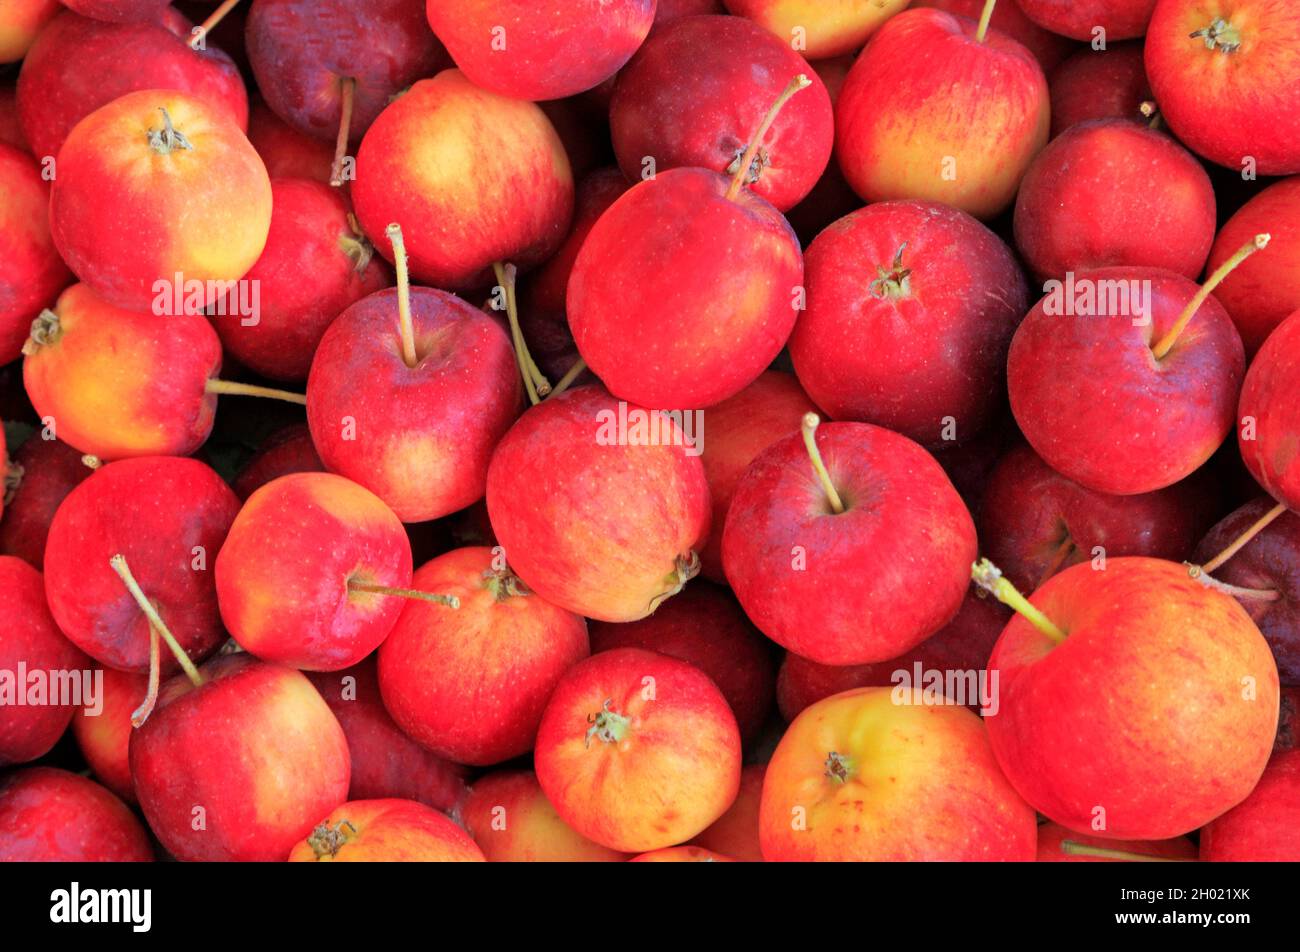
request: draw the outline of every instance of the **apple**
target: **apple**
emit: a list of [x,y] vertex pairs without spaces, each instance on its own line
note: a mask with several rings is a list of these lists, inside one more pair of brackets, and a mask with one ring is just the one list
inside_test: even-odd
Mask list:
[[706,849],[696,845],[683,845],[646,852],[632,858],[629,862],[735,862],[732,858]]
[[390,799],[352,800],[336,808],[315,827],[310,835],[293,847],[287,859],[293,862],[485,862],[482,852],[466,832],[441,813],[423,804],[410,800]]
[[69,492],[93,472],[84,462],[82,454],[63,442],[53,439],[46,440],[38,435],[25,441],[11,459],[7,497],[3,507],[4,517],[0,522],[0,555],[18,556],[39,570],[43,567],[47,539],[51,522],[57,509]]
[[1186,836],[1157,841],[1123,841],[1081,834],[1049,821],[1038,826],[1037,862],[1169,861],[1191,861],[1197,859],[1197,845]]
[[657,0],[651,32],[652,35],[670,23],[687,16],[725,13],[721,0]]
[[751,19],[810,59],[822,59],[849,53],[859,48],[890,18],[907,6],[909,0],[838,0],[828,3],[817,0],[723,0],[730,13]]
[[562,820],[543,792],[534,773],[526,770],[498,770],[475,780],[461,813],[465,826],[490,862],[622,862],[628,858],[625,854],[598,844],[580,835]]
[[[273,112],[260,97],[255,97],[249,103],[248,138],[263,161],[271,179],[296,178],[312,180],[328,184],[332,179],[333,147],[320,140],[307,135],[292,127]],[[344,183],[344,188],[350,188],[350,183]]]
[[[989,23],[990,27],[1003,33],[1022,44],[1034,54],[1045,74],[1049,74],[1076,49],[1077,45],[1064,36],[1043,28],[1027,17],[1014,0],[1002,0],[994,6]],[[982,15],[986,0],[912,0],[911,7],[932,7],[978,21]]]
[[109,22],[136,22],[154,19],[166,5],[166,0],[64,0],[64,5],[82,15]]
[[7,0],[0,9],[0,64],[12,63],[23,59],[46,24],[66,7],[57,0]]
[[136,804],[136,795],[129,760],[129,746],[134,727],[132,719],[142,699],[149,692],[148,675],[102,668],[95,675],[103,679],[98,711],[84,705],[72,718],[71,729],[79,749],[99,782],[128,804]]
[[0,862],[54,862],[73,863],[102,862],[153,862],[154,856],[148,834],[126,805],[101,786],[72,772],[49,767],[30,767],[0,776],[0,826],[18,834],[0,838]]
[[1251,364],[1242,386],[1238,411],[1241,428],[1238,433],[1241,456],[1252,476],[1266,491],[1287,508],[1300,511],[1300,448],[1294,435],[1300,431],[1300,408],[1294,396],[1300,390],[1300,310],[1281,322],[1265,342]]
[[1143,36],[1158,0],[1014,0],[1024,14],[1041,27],[1077,40],[1091,41],[1103,36],[1107,42]]
[[[1052,72],[1049,81],[1051,104],[1051,134],[1054,138],[1078,123],[1096,119],[1117,118],[1140,119],[1142,104],[1153,99],[1145,74],[1143,44],[1139,41],[1114,43],[1103,50],[1087,48],[1074,53]],[[998,8],[1015,6],[1004,2]]]
[[325,467],[318,456],[307,424],[292,424],[273,433],[262,442],[255,453],[243,464],[232,483],[232,487],[241,501],[246,501],[257,489],[279,477],[301,472],[325,472]]
[[1272,757],[1259,782],[1244,801],[1206,825],[1200,836],[1200,859],[1213,862],[1294,862],[1300,859],[1300,750],[1278,752]]
[[742,768],[739,793],[733,805],[710,826],[693,838],[693,845],[740,862],[763,862],[759,840],[759,815],[761,796],[766,768],[766,764],[750,764]]

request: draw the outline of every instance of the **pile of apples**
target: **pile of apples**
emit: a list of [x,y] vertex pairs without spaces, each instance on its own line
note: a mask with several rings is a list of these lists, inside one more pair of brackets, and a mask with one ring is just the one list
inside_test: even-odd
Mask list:
[[[1287,0],[228,0],[0,0],[0,174],[0,760],[0,860],[534,861],[1300,859],[1300,18]],[[102,678],[98,699],[33,689],[41,674]]]

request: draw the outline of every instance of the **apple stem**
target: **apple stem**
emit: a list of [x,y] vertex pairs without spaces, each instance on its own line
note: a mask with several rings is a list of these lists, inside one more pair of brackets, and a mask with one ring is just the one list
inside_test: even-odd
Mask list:
[[803,417],[802,430],[804,441],[814,469],[822,485],[830,505],[835,515],[845,512],[845,507],[824,464],[821,453],[816,443],[816,432],[820,424],[820,419],[817,414],[810,412]]
[[1066,634],[1042,612],[1027,600],[990,560],[984,558],[971,565],[971,577],[978,586],[993,595],[999,601],[1027,619],[1038,630],[1057,644],[1063,643],[1066,639]]
[[1238,586],[1221,581],[1206,573],[1203,567],[1186,562],[1190,576],[1206,587],[1220,592],[1243,601],[1258,601],[1269,602],[1278,600],[1282,596],[1279,591],[1271,589],[1257,589]]
[[984,43],[997,0],[986,0],[979,20],[975,38],[977,42]]
[[679,555],[675,560],[674,571],[665,577],[665,583],[668,587],[662,592],[656,595],[649,603],[649,612],[653,613],[663,602],[682,591],[686,584],[698,575],[701,569],[701,562],[698,554],[692,550],[685,556]]
[[193,146],[184,135],[175,129],[167,109],[160,107],[163,118],[163,126],[161,130],[151,128],[146,131],[147,142],[154,151],[162,155],[168,155],[177,149],[193,151]]
[[305,395],[283,390],[219,379],[208,379],[205,384],[205,392],[212,394],[250,396],[281,400],[287,402],[305,406],[307,401]]
[[553,391],[551,385],[532,359],[519,322],[516,288],[517,269],[513,265],[497,261],[493,266],[498,283],[505,297],[506,312],[518,364],[530,402],[533,406]]
[[386,234],[390,240],[393,251],[397,283],[399,318],[399,332],[401,343],[403,360],[408,368],[414,368],[418,362],[410,303],[409,262],[400,225],[392,222],[386,228]]
[[1271,236],[1265,232],[1257,235],[1243,246],[1214,271],[1189,302],[1173,326],[1157,343],[1152,349],[1155,360],[1162,360],[1172,349],[1177,339],[1205,300],[1210,294],[1236,267],[1253,254],[1267,246]]
[[580,356],[554,387],[549,396],[553,397],[565,391],[581,374],[588,367],[585,361]]
[[1065,538],[1055,550],[1051,559],[1039,579],[1038,585],[1040,586],[1057,572],[1068,557],[1072,554],[1076,547],[1074,540],[1067,534]]
[[1148,127],[1153,130],[1159,129],[1162,123],[1162,118],[1156,103],[1152,101],[1144,101],[1139,108],[1140,113],[1149,120]]
[[812,84],[810,79],[805,74],[798,74],[783,90],[765,116],[751,139],[747,148],[741,157],[726,195],[727,200],[736,200],[751,171],[751,166],[764,138],[786,102],[798,92]]
[[611,709],[612,698],[607,698],[603,703],[601,711],[588,715],[588,728],[585,735],[585,744],[589,749],[593,736],[605,743],[619,743],[624,739],[630,726],[629,718]]
[[161,662],[160,655],[161,640],[157,630],[151,623],[150,628],[150,649],[149,672],[146,695],[139,706],[130,716],[130,720],[133,727],[138,728],[144,724],[155,708],[159,691]]
[[241,0],[225,0],[202,23],[189,42],[190,49],[197,50],[205,45],[207,35]]
[[24,343],[21,351],[24,356],[33,356],[43,347],[51,345],[59,339],[62,333],[61,322],[59,317],[54,311],[47,308],[41,311],[37,317],[33,320],[29,332],[29,337]]
[[119,553],[110,558],[110,565],[119,576],[149,621],[151,625],[167,644],[182,669],[196,687],[203,685],[206,681],[186,653],[181,647],[164,622],[153,605],[144,594],[133,575],[124,556]]
[[330,185],[334,187],[341,187],[343,183],[343,167],[346,156],[353,112],[354,94],[356,82],[353,77],[344,77],[340,79],[341,115],[340,124],[337,135],[333,162],[331,170]]
[[442,605],[455,609],[460,608],[460,601],[457,596],[440,594],[416,590],[385,586],[375,583],[366,582],[356,579],[349,579],[346,584],[349,591],[361,592],[424,601]]
[[500,602],[512,597],[525,597],[532,594],[523,581],[508,568],[500,570],[489,569],[483,573],[483,587],[489,590],[496,601]]
[[1278,503],[1237,537],[1234,541],[1213,558],[1199,566],[1192,566],[1192,574],[1194,578],[1199,573],[1211,573],[1219,568],[1248,544],[1251,540],[1285,512],[1287,508],[1284,504]]
[[1127,851],[1089,845],[1070,840],[1063,840],[1060,845],[1061,852],[1066,854],[1128,861],[1145,862],[1184,862],[1189,861],[1178,858],[1154,856]]

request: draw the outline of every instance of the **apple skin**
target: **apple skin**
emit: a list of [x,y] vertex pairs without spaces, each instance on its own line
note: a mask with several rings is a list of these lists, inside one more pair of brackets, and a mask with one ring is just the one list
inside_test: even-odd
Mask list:
[[[249,104],[248,138],[263,161],[272,180],[288,178],[306,179],[328,184],[331,178],[333,161],[333,147],[322,140],[308,136],[292,127],[273,112],[262,99],[254,97]],[[345,182],[343,188],[350,188],[350,182]]]
[[471,288],[492,284],[491,265],[508,260],[523,269],[547,259],[562,243],[572,216],[574,186],[568,158],[555,130],[538,106],[476,88],[459,70],[449,70],[417,83],[380,113],[358,148],[352,196],[358,218],[382,255],[392,261],[392,250],[384,229],[393,221],[402,225],[413,279],[444,288]]
[[385,705],[401,730],[430,750],[453,761],[474,765],[492,765],[530,752],[545,705],[562,674],[590,654],[586,623],[581,617],[556,607],[533,593],[511,595],[509,572],[495,572],[493,551],[483,546],[452,550],[421,567],[413,576],[412,587],[459,597],[459,609],[417,602],[408,604],[378,652],[378,677]]
[[717,820],[693,839],[693,845],[740,862],[763,862],[759,839],[759,815],[761,796],[766,769],[766,764],[750,764],[742,768],[739,792],[733,805]]
[[154,855],[147,832],[125,804],[97,783],[68,771],[49,767],[32,767],[6,773],[0,780],[0,824],[12,833],[0,840],[0,862],[153,862]]
[[231,484],[240,501],[246,501],[257,489],[279,477],[301,472],[324,472],[325,468],[318,455],[306,424],[292,424],[272,434],[262,442],[257,451],[242,467]]
[[1083,845],[1117,850],[1147,856],[1176,860],[1196,860],[1198,855],[1197,845],[1190,839],[1184,836],[1160,841],[1129,841],[1109,839],[1075,832],[1049,821],[1038,825],[1037,862],[1111,862],[1124,860],[1114,860],[1104,857],[1069,854],[1062,849],[1062,843],[1067,840]]
[[1278,731],[1275,743],[1275,751],[1290,750],[1300,747],[1300,687],[1283,686],[1281,690]]
[[[131,736],[130,764],[140,805],[152,831],[171,855],[182,861],[282,861],[323,815],[346,801],[350,764],[345,734],[322,698],[302,673],[278,665],[262,663],[244,653],[218,657],[199,669],[207,680],[198,688],[182,675],[163,684],[152,716]],[[203,807],[204,828],[195,830],[195,807]]]
[[[354,800],[337,807],[319,823],[311,836],[294,846],[288,857],[289,862],[482,862],[486,860],[479,848],[464,830],[442,813],[416,801],[391,799]],[[344,841],[331,849],[325,844],[313,844],[312,839],[322,831],[340,831]]]
[[1211,181],[1199,162],[1168,135],[1127,119],[1103,119],[1076,124],[1051,141],[1036,157],[1024,177],[1016,200],[1014,222],[1016,244],[1029,268],[1040,280],[1064,278],[1064,274],[1112,266],[1145,266],[1163,268],[1195,280],[1204,267],[1216,230],[1216,200]]
[[0,366],[19,358],[33,320],[42,308],[49,306],[71,279],[71,273],[59,256],[50,234],[47,212],[50,186],[43,178],[35,160],[18,147],[0,143]]
[[[264,165],[228,112],[186,93],[170,90],[143,90],[125,94],[83,118],[68,135],[58,154],[57,173],[50,192],[50,226],[55,245],[73,272],[113,305],[140,311],[153,309],[161,286],[171,288],[178,273],[188,282],[206,282],[205,304],[212,305],[221,294],[217,283],[240,280],[254,264],[265,246],[271,219],[271,187]],[[163,130],[162,109],[193,147],[159,155],[140,130]]]
[[[1256,535],[1245,547],[1212,573],[1217,580],[1244,588],[1278,591],[1282,596],[1273,602],[1247,598],[1239,600],[1271,647],[1282,685],[1300,686],[1300,515],[1288,511],[1278,517]],[[1214,526],[1196,548],[1194,561],[1200,565],[1217,555],[1275,506],[1272,498],[1257,499],[1234,511]]]
[[459,68],[476,86],[513,99],[534,101],[560,99],[591,89],[615,74],[642,45],[655,18],[655,0],[469,0],[426,0],[426,14],[430,27],[447,48]]
[[[760,844],[766,861],[1026,861],[1034,857],[1036,825],[1035,813],[1017,794],[998,769],[980,718],[960,706],[922,704],[918,690],[915,703],[895,703],[891,688],[867,687],[836,694],[809,707],[788,727],[767,767],[760,807]],[[849,779],[842,781],[827,772],[832,753],[848,759]]]
[[1210,251],[1207,270],[1212,271],[1217,268],[1256,234],[1269,233],[1271,239],[1265,254],[1251,256],[1236,267],[1215,290],[1215,296],[1228,312],[1241,334],[1248,357],[1257,352],[1272,331],[1295,310],[1300,309],[1300,176],[1275,182],[1256,194],[1223,225]]
[[46,24],[66,7],[57,0],[18,0],[18,2],[6,2],[0,22],[0,64],[17,62],[23,59]]
[[[723,561],[727,577],[747,615],[764,634],[792,652],[823,664],[848,665],[891,659],[911,649],[948,623],[961,607],[977,547],[971,515],[939,465],[924,449],[901,435],[864,423],[831,423],[819,427],[816,440],[831,479],[844,501],[845,511],[835,515],[816,476],[801,435],[785,437],[758,455],[735,490],[723,534]],[[918,585],[928,593],[925,599],[910,597]],[[865,579],[862,585],[846,587],[845,579]]]
[[1086,48],[1075,53],[1059,65],[1048,78],[1051,100],[1051,134],[1053,139],[1072,126],[1089,120],[1109,118],[1125,118],[1140,121],[1142,103],[1154,99],[1145,75],[1143,44],[1139,41],[1112,43],[1103,51]]
[[1158,0],[1014,0],[1026,17],[1044,28],[1077,40],[1088,41],[1094,39],[1094,32],[1098,27],[1103,28],[1107,42],[1143,36]]
[[351,223],[348,203],[338,190],[321,183],[299,179],[272,180],[273,211],[267,242],[261,255],[244,279],[259,284],[259,311],[256,324],[246,325],[237,306],[239,296],[232,294],[223,314],[209,316],[226,352],[251,370],[275,380],[300,381],[307,378],[315,351],[331,322],[353,303],[391,284],[391,274],[368,241]]
[[[1015,1],[1003,0],[995,5],[990,21],[990,27],[1007,35],[1019,42],[1031,51],[1039,62],[1045,74],[1049,74],[1078,47],[1067,38],[1040,26],[1026,16]],[[985,0],[912,0],[911,7],[931,7],[979,21]]]
[[[1127,840],[1162,840],[1189,833],[1243,800],[1258,781],[1274,744],[1278,713],[1278,675],[1269,646],[1237,601],[1192,579],[1183,565],[1144,557],[1111,558],[1102,572],[1083,564],[1070,567],[1041,586],[1029,600],[1068,635],[1059,646],[1019,615],[1011,620],[998,642],[988,665],[1000,681],[1000,710],[985,720],[996,759],[1012,784],[1041,814],[1073,831]],[[1243,679],[1250,679],[1256,696],[1244,698]]]
[[[1030,302],[1025,278],[1009,248],[996,235],[966,213],[929,202],[895,201],[874,204],[837,221],[819,235],[806,252],[807,309],[800,314],[788,346],[797,378],[810,397],[834,420],[874,423],[930,446],[943,442],[951,419],[961,440],[979,431],[998,407],[1009,341]],[[900,249],[906,277],[890,281]]]
[[72,718],[71,728],[78,747],[99,782],[129,805],[137,802],[129,760],[129,743],[134,729],[130,717],[138,709],[148,690],[148,675],[102,668],[103,687],[101,712],[93,716],[85,706]]
[[784,213],[809,194],[831,159],[834,135],[832,102],[823,83],[803,58],[788,45],[753,23],[737,17],[687,17],[657,32],[620,74],[610,109],[611,132],[620,167],[630,181],[643,179],[646,158],[653,158],[656,172],[692,165],[728,175],[746,150],[756,127],[791,80],[805,74],[812,83],[787,103],[763,139],[760,178],[749,187]]
[[722,14],[726,12],[720,0],[658,0],[655,7],[654,19],[651,29],[652,35],[670,23],[687,16],[711,14]]
[[[1053,469],[1088,488],[1118,496],[1162,490],[1188,476],[1212,456],[1232,429],[1244,366],[1242,342],[1226,312],[1211,295],[1204,301],[1163,361],[1154,361],[1151,347],[1171,328],[1199,288],[1181,275],[1153,268],[1113,267],[1083,273],[1076,278],[1080,287],[1104,288],[1103,281],[1150,281],[1150,315],[1108,314],[1111,304],[1100,291],[1095,314],[1047,314],[1051,295],[1038,302],[1023,320],[1013,338],[1008,359],[1008,389],[1014,417],[1031,446]],[[1123,311],[1124,295],[1113,295]]]
[[[61,633],[47,607],[42,574],[19,558],[0,555],[0,669],[15,680],[11,687],[25,699],[29,685],[18,679],[18,665],[25,664],[27,672],[68,672],[76,674],[91,667],[89,659]],[[54,704],[52,695],[39,704],[0,705],[0,766],[29,762],[46,754],[64,733],[76,710],[72,704]],[[48,688],[54,691],[55,685],[48,682]]]
[[1300,406],[1294,397],[1300,390],[1300,310],[1281,323],[1265,342],[1251,364],[1241,390],[1237,419],[1255,421],[1253,439],[1242,429],[1238,433],[1241,456],[1251,474],[1263,489],[1290,509],[1300,511],[1300,448],[1294,435],[1300,431]]
[[[189,656],[197,661],[207,656],[225,639],[217,609],[212,566],[240,507],[237,499],[222,479],[203,462],[180,457],[151,457],[106,464],[69,493],[57,511],[49,530],[44,567],[46,596],[56,623],[68,638],[99,663],[125,671],[146,672],[149,668],[150,623],[109,562],[114,555],[123,554],[138,584]],[[177,663],[168,651],[161,652],[162,672],[177,670]]]
[[[940,11],[920,8],[903,12],[888,20],[855,62],[836,105],[836,155],[850,185],[867,202],[904,198],[934,201],[956,207],[978,218],[991,218],[1010,205],[1029,162],[1047,141],[1050,117],[1048,86],[1034,54],[998,30],[990,30],[983,43],[975,41],[976,21]],[[944,179],[946,158],[956,162],[956,174]],[[954,109],[963,117],[961,123],[953,123]]]
[[701,409],[733,396],[759,376],[782,350],[797,318],[796,291],[803,286],[804,272],[798,239],[782,215],[768,201],[742,188],[733,201],[725,197],[731,180],[720,174],[699,168],[677,168],[638,183],[615,202],[593,227],[577,257],[568,285],[567,310],[576,345],[593,372],[619,398],[654,409]]
[[822,59],[850,53],[861,47],[883,23],[907,6],[908,0],[852,0],[828,3],[817,0],[722,0],[730,13],[751,19],[769,31],[785,44],[795,39],[802,40],[805,45],[800,51],[810,60]]
[[18,119],[16,95],[16,86],[12,83],[0,84],[0,143],[11,145],[26,153],[31,154],[31,150],[24,139]]
[[[1246,168],[1247,158],[1258,175],[1279,175],[1300,172],[1300,23],[1289,0],[1159,0],[1148,27],[1145,48],[1146,71],[1162,115],[1174,135],[1196,154],[1239,172]],[[1229,53],[1224,46],[1208,47],[1204,36],[1195,36],[1219,17],[1238,31],[1241,46]]]
[[683,845],[646,852],[632,858],[629,862],[735,862],[732,858],[706,849],[696,845]]
[[264,660],[307,670],[334,671],[355,665],[377,648],[394,626],[404,606],[404,599],[348,589],[351,579],[394,588],[410,588],[412,565],[410,544],[398,518],[376,495],[343,477],[325,473],[297,473],[278,478],[255,491],[240,510],[215,562],[216,591],[224,624],[231,635],[247,651]]
[[108,22],[123,23],[154,20],[167,4],[167,0],[64,0],[64,5],[84,16]]
[[[526,411],[497,446],[487,477],[487,507],[492,527],[513,569],[528,587],[553,604],[594,620],[624,622],[648,616],[662,599],[676,592],[689,574],[688,565],[709,531],[710,498],[701,462],[689,453],[676,422],[657,446],[604,441],[605,421],[617,418],[617,402],[600,387],[583,387],[563,392]],[[627,410],[651,413],[636,406]]]
[[4,510],[4,518],[0,522],[0,555],[18,556],[39,570],[43,567],[47,539],[51,522],[58,507],[70,491],[91,474],[92,470],[82,462],[82,454],[65,443],[35,435],[23,444],[12,457],[12,463],[23,470],[21,479]]
[[775,674],[770,644],[755,629],[728,590],[704,581],[694,581],[647,618],[625,624],[591,623],[591,650],[594,654],[618,648],[640,648],[673,657],[693,665],[710,677],[722,692],[736,718],[744,745],[756,740],[770,713],[775,685]]
[[413,369],[405,364],[398,330],[399,294],[394,288],[366,296],[339,315],[324,333],[313,359],[307,385],[307,416],[314,443],[326,467],[366,487],[386,502],[405,523],[441,518],[482,499],[492,451],[518,415],[522,399],[522,383],[508,333],[498,321],[452,294],[429,288],[413,288],[410,297],[417,363]]
[[486,774],[474,783],[462,811],[463,821],[489,862],[623,862],[627,855],[584,838],[561,819],[543,792],[534,773],[526,770],[503,770]]
[[1300,749],[1276,753],[1272,758],[1258,784],[1244,801],[1206,825],[1200,833],[1200,859],[1212,862],[1294,862],[1300,859]]

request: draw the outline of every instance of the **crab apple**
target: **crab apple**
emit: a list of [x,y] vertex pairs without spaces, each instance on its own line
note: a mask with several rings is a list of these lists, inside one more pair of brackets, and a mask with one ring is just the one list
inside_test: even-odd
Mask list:
[[697,845],[684,845],[645,852],[632,858],[629,862],[735,862],[732,858],[709,850]]
[[41,310],[52,303],[60,290],[70,282],[71,275],[55,248],[49,229],[47,212],[50,188],[35,160],[21,149],[0,142],[0,365],[9,363],[19,356],[34,319]]
[[972,569],[978,582],[1017,610],[994,649],[988,668],[1000,680],[1000,709],[985,719],[998,764],[1016,789],[1039,813],[1077,833],[1097,833],[1123,840],[1162,840],[1189,833],[1243,800],[1259,780],[1274,744],[1278,714],[1278,673],[1267,643],[1237,601],[1194,580],[1183,565],[1144,557],[1111,558],[1102,572],[1080,563],[1052,577],[1026,601],[987,560]]
[[694,845],[741,862],[763,862],[759,839],[759,815],[761,796],[766,769],[766,764],[752,764],[743,767],[738,795],[732,806],[717,820],[693,839]]
[[1246,799],[1205,826],[1200,835],[1200,858],[1205,862],[1294,862],[1300,859],[1300,750],[1278,752],[1273,756],[1258,783]]
[[0,555],[18,556],[39,570],[43,567],[47,536],[55,513],[65,497],[93,471],[84,463],[82,454],[67,444],[57,440],[33,436],[22,445],[13,456],[8,486],[9,496],[0,525]]
[[[45,590],[53,616],[63,633],[96,661],[119,670],[142,672],[150,669],[151,619],[145,616],[110,560],[122,555],[140,587],[191,658],[202,659],[224,641],[210,561],[216,556],[239,509],[238,500],[220,477],[201,461],[176,457],[148,457],[105,464],[69,493],[56,513],[50,527],[45,556]],[[164,657],[164,668],[175,667]]]
[[458,596],[460,609],[413,603],[407,606],[378,652],[378,676],[384,703],[396,723],[410,737],[441,756],[469,765],[491,765],[531,751],[543,710],[557,682],[567,670],[590,654],[585,620],[529,592],[489,548],[470,547],[453,550],[424,565],[414,574],[413,586]]
[[738,17],[714,16],[685,18],[656,33],[620,75],[610,109],[611,133],[620,168],[631,181],[643,178],[650,163],[655,173],[683,166],[695,166],[734,176],[749,146],[755,118],[762,115],[794,74],[811,73],[809,89],[786,105],[767,132],[745,178],[750,188],[784,213],[809,194],[830,161],[834,135],[832,102],[823,83],[798,53],[759,26]]
[[645,40],[655,17],[656,0],[471,0],[425,0],[428,23],[469,80],[481,88],[518,100],[552,100],[571,96],[597,86],[620,70]]
[[558,684],[542,718],[535,753],[537,779],[561,818],[582,835],[614,850],[642,853],[682,843],[708,827],[731,806],[738,792],[741,768],[740,739],[735,719],[718,687],[697,667],[667,656],[634,648],[621,648],[597,654],[570,669]]
[[464,824],[490,862],[623,862],[628,856],[583,837],[564,822],[544,794],[534,773],[524,770],[505,770],[489,773],[475,781],[461,812]]
[[183,861],[283,861],[297,842],[307,836],[322,816],[344,802],[348,792],[350,761],[345,735],[323,699],[302,673],[279,665],[260,662],[246,654],[220,656],[198,669],[199,684],[181,676],[164,684],[151,718],[131,736],[129,757],[139,803],[152,830],[170,854]]
[[1048,86],[1035,56],[1010,37],[960,16],[932,9],[906,10],[886,22],[852,68],[836,106],[836,153],[845,176],[856,192],[867,202],[904,198],[941,202],[982,218],[991,218],[1009,206],[1031,160],[1047,141],[1050,116]]
[[1300,310],[1281,322],[1265,342],[1251,364],[1242,387],[1238,411],[1241,427],[1238,434],[1241,456],[1251,474],[1262,488],[1289,509],[1300,511],[1300,448],[1295,435],[1300,431],[1300,403],[1295,399],[1300,390]]
[[253,98],[249,104],[248,138],[263,161],[271,180],[287,178],[305,179],[329,184],[332,176],[333,149],[327,144],[295,129],[271,111],[261,98]]
[[1153,99],[1144,69],[1143,44],[1139,41],[1115,43],[1104,50],[1083,49],[1066,59],[1050,76],[1051,134],[1054,138],[1076,124],[1094,119],[1117,118],[1140,119],[1142,103]]
[[1037,862],[1094,862],[1156,859],[1189,861],[1197,859],[1197,845],[1185,836],[1155,841],[1127,841],[1110,839],[1077,833],[1050,821],[1038,825]]
[[1047,30],[1078,40],[1089,41],[1096,39],[1100,28],[1107,42],[1141,37],[1147,30],[1147,26],[1158,0],[1014,0],[1026,17]]
[[50,767],[33,767],[14,771],[0,778],[0,826],[13,833],[0,839],[0,862],[152,862],[154,857],[148,834],[126,805],[102,786],[74,773]]
[[71,726],[77,745],[98,781],[127,803],[135,804],[136,796],[129,761],[129,742],[134,729],[132,718],[141,700],[149,692],[148,675],[121,671],[110,668],[100,668],[95,677],[102,677],[102,692],[95,709],[85,704],[72,719]]
[[308,428],[306,424],[291,424],[268,437],[240,470],[232,483],[232,487],[241,501],[246,501],[257,489],[279,477],[302,472],[324,472],[325,468],[317,453]]
[[[892,659],[923,641],[956,616],[968,586],[967,569],[976,554],[975,530],[968,510],[937,462],[920,446],[899,434],[865,423],[834,423],[818,428],[815,413],[804,418],[803,434],[783,438],[759,455],[735,489],[722,540],[725,573],[746,613],[763,633],[792,652],[822,664],[849,665]],[[845,578],[866,579],[862,585],[845,588]],[[928,593],[924,600],[910,596],[919,586]]]
[[484,862],[485,856],[473,840],[463,829],[443,814],[423,804],[412,800],[388,798],[350,801],[336,808],[315,827],[311,834],[294,846],[288,857],[290,862]]
[[[1049,74],[1078,47],[1066,37],[1043,28],[1027,17],[1014,0],[1001,0],[994,7],[989,23],[990,27],[1003,33],[1022,44],[1034,54],[1045,74]],[[912,0],[911,7],[931,7],[979,21],[987,0]]]
[[122,23],[143,21],[155,19],[166,7],[168,0],[64,0],[64,5],[83,16],[109,22]]
[[790,44],[810,59],[823,59],[853,52],[862,46],[883,23],[907,6],[909,0],[838,0],[828,3],[817,0],[722,0],[730,13],[753,20],[783,42]]
[[46,754],[63,734],[77,709],[71,703],[59,703],[59,688],[65,676],[77,676],[90,665],[88,659],[59,630],[47,606],[42,574],[19,558],[0,555],[0,765],[30,762]]
[[525,412],[497,446],[488,471],[486,498],[491,525],[513,569],[533,592],[559,607],[596,620],[622,622],[646,617],[698,572],[698,547],[708,535],[710,500],[702,465],[689,444],[678,418],[618,402],[600,387],[584,387],[557,394]]
[[358,149],[352,195],[359,221],[386,257],[393,260],[389,243],[377,240],[390,222],[401,223],[410,254],[410,271],[415,279],[440,287],[459,288],[486,286],[493,263],[509,260],[523,269],[547,259],[562,243],[572,216],[574,186],[568,158],[555,130],[538,106],[477,88],[459,70],[446,70],[433,78],[418,82],[392,103],[375,120]]
[[66,7],[57,0],[6,0],[0,7],[0,65],[22,60],[46,24]]
[[998,770],[982,720],[961,706],[925,703],[920,689],[898,701],[892,688],[868,687],[837,694],[808,708],[790,725],[768,764],[760,805],[760,844],[766,861],[1025,861],[1034,857],[1036,828],[1035,815]]
[[[1028,305],[1028,287],[1013,254],[998,237],[965,212],[928,202],[879,202],[829,225],[809,247],[805,256],[807,303],[790,338],[790,352],[797,378],[814,402],[833,419],[875,423],[932,446],[956,435],[964,437],[979,431],[997,407],[1009,342]],[[870,282],[863,277],[864,266],[876,274]]]

